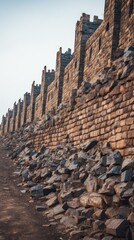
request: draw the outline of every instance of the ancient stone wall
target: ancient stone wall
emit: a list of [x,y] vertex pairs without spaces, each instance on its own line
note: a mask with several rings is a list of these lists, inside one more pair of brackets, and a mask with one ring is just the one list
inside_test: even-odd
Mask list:
[[123,0],[121,3],[121,17],[120,34],[119,47],[122,48],[128,47],[133,44],[134,44],[134,1],[132,0]]
[[32,122],[34,119],[35,104],[35,100],[40,93],[41,87],[40,83],[39,86],[37,83],[36,86],[34,81],[31,88],[31,93],[30,102],[29,106],[27,108],[26,119],[26,123]]
[[6,123],[6,118],[3,114],[2,118],[1,127],[1,135],[4,135],[4,130]]
[[55,72],[54,70],[50,71],[49,69],[48,72],[45,65],[43,72],[42,70],[41,88],[41,89],[40,93],[35,100],[35,105],[34,116],[34,120],[39,119],[41,119],[44,114],[45,114],[46,108],[47,91],[48,86],[54,81],[55,76]]
[[71,49],[69,49],[64,53],[62,53],[62,49],[61,47],[57,53],[56,60],[56,67],[55,78],[53,82],[49,85],[47,91],[46,108],[46,113],[48,113],[50,111],[56,110],[59,105],[62,101],[62,95],[64,90],[63,87],[63,82],[64,70],[67,65],[68,65],[72,58],[71,51]]
[[15,101],[13,108],[13,111],[12,116],[10,120],[9,132],[10,131],[11,132],[15,131],[15,126],[17,111],[18,107],[18,103],[17,105]]
[[119,38],[120,20],[121,2],[118,0],[106,1],[105,6],[105,10],[103,23],[101,25],[89,39],[87,40],[86,47],[85,61],[84,68],[84,74],[83,79],[87,81],[92,82],[96,81],[99,76],[99,74],[102,70],[104,68],[109,67],[111,66],[111,62],[113,59],[114,52],[115,52],[118,46]]
[[[52,147],[60,143],[65,139],[73,142],[75,146],[79,146],[80,142],[90,138],[96,138],[103,141],[110,141],[112,147],[122,151],[123,156],[130,156],[134,153],[132,147],[134,143],[132,138],[134,126],[133,115],[133,87],[134,76],[129,74],[134,67],[133,59],[134,49],[134,14],[134,0],[105,0],[105,5],[104,18],[103,22],[95,15],[93,22],[90,22],[90,16],[84,13],[76,25],[75,34],[74,53],[72,54],[69,48],[64,54],[61,47],[56,55],[56,71],[47,71],[45,67],[42,73],[41,85],[37,85],[33,82],[30,95],[24,96],[23,102],[18,102],[17,112],[8,111],[7,116],[2,120],[1,129],[2,134],[6,134],[10,131],[16,130],[26,123],[30,123],[45,116],[46,121],[53,116],[52,121],[46,122],[44,130],[37,135],[33,141],[35,147],[37,148],[42,145]],[[84,85],[92,89],[87,95],[79,96],[81,89]],[[69,106],[62,110],[61,109],[69,105]],[[130,46],[129,50],[125,48]]]
[[4,130],[4,134],[7,134],[9,132],[10,126],[10,121],[12,117],[13,111],[9,109],[8,108],[8,113],[7,111],[5,121]]
[[133,140],[134,132],[134,72],[132,72],[127,79],[125,78],[117,82],[117,81],[112,80],[99,89],[99,84],[87,94],[76,98],[76,104],[73,110],[69,107],[61,110],[59,117],[53,119],[47,122],[45,126],[44,130],[40,130],[37,134],[33,136],[33,146],[38,149],[42,146],[47,146],[52,148],[61,143],[67,141],[69,141],[78,147],[80,143],[88,139],[97,139],[104,142],[106,141],[110,142],[113,149],[117,149],[120,150],[123,156],[132,157],[134,154],[134,138]]
[[73,89],[78,89],[80,86],[83,80],[84,61],[85,55],[85,48],[87,39],[92,35],[99,26],[101,23],[103,21],[97,18],[99,17],[95,16],[93,22],[90,21],[90,15],[83,13],[80,19],[80,21],[77,21],[75,31],[75,35],[74,52],[72,61],[67,65],[64,72],[63,81],[63,88],[62,101],[65,102]]
[[20,100],[22,99],[19,99],[18,104],[16,116],[15,123],[15,130],[19,129],[21,125],[21,114],[23,107],[23,101]]
[[26,92],[24,95],[23,101],[23,105],[21,115],[21,123],[20,123],[22,127],[26,122],[26,118],[27,108],[29,106],[30,102],[30,93]]

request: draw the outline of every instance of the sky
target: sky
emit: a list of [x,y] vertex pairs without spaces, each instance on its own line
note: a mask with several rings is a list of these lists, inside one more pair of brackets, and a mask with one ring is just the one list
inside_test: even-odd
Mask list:
[[104,0],[0,0],[0,123],[3,114],[5,115],[9,108],[12,109],[15,101],[18,102],[19,98],[23,98],[24,92],[30,92],[32,82],[35,81],[38,85],[41,81],[41,75],[43,67],[46,65],[47,69],[55,69],[56,52],[57,52],[61,46],[64,53],[69,48],[71,48],[73,53],[74,43],[75,24],[79,19],[83,12],[89,14],[93,20],[93,15],[97,15],[103,20],[104,8]]

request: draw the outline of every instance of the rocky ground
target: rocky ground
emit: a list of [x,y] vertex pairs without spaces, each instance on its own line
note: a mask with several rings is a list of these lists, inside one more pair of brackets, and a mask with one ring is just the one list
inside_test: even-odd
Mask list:
[[[21,237],[11,238],[4,239],[45,239],[42,231],[45,231],[39,226],[42,226],[42,219],[48,218],[48,222],[44,224],[44,229],[46,226],[50,234],[52,233],[51,239],[90,240],[100,239],[103,240],[130,240],[134,239],[134,183],[134,158],[124,160],[118,151],[114,152],[108,143],[101,143],[96,140],[89,140],[81,145],[79,149],[76,149],[68,143],[66,144],[57,146],[56,149],[50,150],[44,146],[38,152],[32,149],[31,144],[27,139],[30,134],[34,130],[34,125],[24,128],[22,133],[21,131],[5,138],[1,138],[9,153],[11,160],[7,159],[1,162],[1,170],[2,168],[1,178],[8,180],[3,180],[2,195],[3,201],[1,208],[2,215],[7,223],[6,227],[10,229],[17,221],[17,234],[19,234],[19,227],[21,224]],[[10,211],[14,213],[14,220],[10,221],[10,215],[6,214],[5,209],[10,209],[13,203],[13,210]],[[51,229],[56,229],[64,234],[56,239],[56,234]],[[10,179],[14,180],[14,187],[8,186]],[[14,165],[15,170],[11,169],[9,173],[8,165]],[[4,168],[8,168],[5,177],[3,176],[4,172]],[[32,238],[28,237],[30,233],[32,233]],[[40,237],[36,238],[39,231]],[[15,195],[17,191],[20,195]],[[25,202],[25,198],[30,200]],[[16,203],[13,202],[15,197]]]
[[45,217],[43,217],[41,213],[35,210],[35,203],[32,203],[29,198],[29,194],[24,194],[22,190],[24,189],[19,185],[20,181],[16,172],[17,170],[12,161],[7,155],[8,152],[5,148],[0,139],[0,240],[30,240],[57,239],[55,240],[69,239],[54,227],[56,226],[51,225]]

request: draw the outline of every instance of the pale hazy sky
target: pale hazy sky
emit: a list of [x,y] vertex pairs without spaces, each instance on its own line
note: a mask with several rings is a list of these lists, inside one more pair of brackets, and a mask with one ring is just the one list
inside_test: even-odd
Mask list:
[[0,122],[3,114],[5,115],[8,109],[13,107],[13,103],[18,101],[19,98],[23,98],[23,94],[27,91],[30,93],[32,81],[40,84],[41,78],[41,73],[44,66],[46,65],[48,69],[55,69],[55,65],[56,53],[60,46],[65,51],[69,48],[71,48],[73,52],[74,40],[74,34],[76,21],[78,20],[83,12],[90,14],[92,19],[93,15],[97,15],[101,18],[103,18],[104,6],[104,0],[0,0]]

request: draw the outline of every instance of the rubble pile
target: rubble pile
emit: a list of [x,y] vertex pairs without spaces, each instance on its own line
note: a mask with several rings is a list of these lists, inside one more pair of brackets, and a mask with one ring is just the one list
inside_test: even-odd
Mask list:
[[81,239],[88,240],[93,240],[97,239],[106,240],[115,240],[119,239],[123,240],[127,239],[130,240],[134,239],[134,211],[134,158],[124,160],[119,152],[111,149],[110,144],[98,142],[96,139],[87,141],[81,144],[79,149],[74,148],[70,143],[58,145],[55,149],[49,149],[44,146],[38,151],[31,149],[31,143],[25,139],[27,138],[34,129],[33,125],[23,129],[23,138],[21,132],[13,134],[12,139],[8,138],[3,138],[6,143],[8,148],[13,147],[14,149],[10,155],[16,167],[16,171],[13,173],[20,177],[21,182],[18,186],[22,194],[30,194],[30,201],[35,201],[36,211],[42,211],[42,214],[49,219],[50,225],[54,225],[69,235],[69,240],[77,240]]

